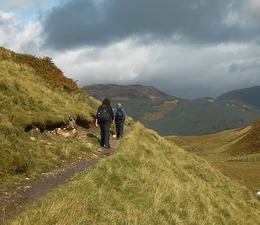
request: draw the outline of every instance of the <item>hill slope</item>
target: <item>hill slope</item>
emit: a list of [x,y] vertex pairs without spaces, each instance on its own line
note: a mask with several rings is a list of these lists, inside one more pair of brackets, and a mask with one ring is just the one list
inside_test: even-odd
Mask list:
[[230,150],[231,153],[233,154],[246,155],[251,154],[255,154],[259,153],[260,155],[260,121],[256,121],[250,128],[248,132],[240,139],[234,144]]
[[253,125],[233,130],[229,130],[214,134],[201,136],[181,137],[170,137],[167,139],[171,140],[179,146],[190,152],[192,152],[206,159],[219,169],[226,175],[237,180],[252,189],[256,192],[260,190],[260,147],[259,143],[260,132],[259,128],[260,122],[256,121]]
[[119,101],[123,103],[127,113],[135,119],[140,121],[148,127],[157,131],[162,135],[198,135],[216,132],[248,125],[260,118],[260,111],[240,101],[220,101],[210,98],[206,98],[191,100],[181,99],[164,94],[154,88],[137,85],[135,86],[103,85],[94,85],[83,88],[86,92],[100,100],[106,96],[112,99],[114,103]]
[[19,54],[0,47],[0,156],[0,189],[20,177],[33,176],[49,170],[62,162],[82,152],[87,153],[92,151],[87,147],[86,143],[78,141],[75,134],[75,138],[66,138],[50,133],[55,127],[63,128],[73,118],[81,125],[87,127],[91,121],[97,105],[97,101],[83,94],[73,81],[65,77],[61,71],[53,64],[49,58],[40,59],[29,55]]
[[260,86],[256,86],[252,87],[243,89],[236,90],[226,93],[222,95],[217,99],[221,100],[229,101],[232,100],[238,100],[255,107],[260,109]]
[[247,189],[232,181],[213,168],[205,161],[192,154],[188,153],[165,140],[152,131],[148,130],[137,124],[132,131],[120,145],[117,153],[110,158],[103,161],[93,170],[78,177],[71,183],[57,190],[37,203],[11,224],[16,225],[21,224],[26,225],[60,224],[64,225],[75,224],[170,224],[248,224],[259,224],[260,218],[260,205]]

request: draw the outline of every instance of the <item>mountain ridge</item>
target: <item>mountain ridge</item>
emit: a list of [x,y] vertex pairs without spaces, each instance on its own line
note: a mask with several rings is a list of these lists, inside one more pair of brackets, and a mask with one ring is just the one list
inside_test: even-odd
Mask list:
[[[120,98],[124,99],[135,98],[142,98],[146,99],[155,100],[159,98],[166,98],[170,97],[173,98],[173,97],[157,89],[152,86],[136,85],[127,85],[107,84],[98,84],[94,85],[84,86],[82,89],[86,91],[90,95],[100,100],[107,97],[108,98],[114,99],[116,96],[116,99],[120,99]],[[98,91],[102,91],[102,96],[100,96],[100,92]]]
[[234,90],[231,91],[223,94],[217,98],[218,100],[227,101],[234,100],[238,100],[250,105],[259,109],[260,109],[260,86],[252,86],[252,87],[240,89]]
[[[136,85],[134,91],[129,85],[111,85],[102,85],[97,88],[91,85],[82,89],[100,100],[105,97],[110,97],[113,103],[122,102],[129,115],[145,124],[149,128],[151,128],[157,131],[162,135],[198,135],[217,132],[248,125],[260,118],[260,110],[238,100],[226,101],[219,100],[211,97],[206,97],[192,100],[180,98],[166,94],[161,95],[157,95],[157,98],[149,98],[150,94],[147,90],[147,86]],[[140,95],[136,95],[136,87],[143,94],[141,98]],[[153,92],[158,89],[149,87],[148,90]],[[161,90],[155,93],[162,93]],[[121,92],[123,88],[124,93]]]

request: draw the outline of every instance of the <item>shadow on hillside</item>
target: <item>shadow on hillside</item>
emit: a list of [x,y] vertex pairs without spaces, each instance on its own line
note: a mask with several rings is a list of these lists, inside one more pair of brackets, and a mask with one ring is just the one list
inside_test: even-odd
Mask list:
[[87,133],[87,137],[92,138],[90,139],[94,139],[99,142],[100,142],[100,138],[94,134],[92,133]]

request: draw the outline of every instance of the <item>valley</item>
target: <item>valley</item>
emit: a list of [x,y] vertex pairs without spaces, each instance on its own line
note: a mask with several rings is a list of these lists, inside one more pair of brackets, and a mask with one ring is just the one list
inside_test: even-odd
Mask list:
[[[190,100],[171,96],[162,92],[151,86],[133,85],[109,85],[97,85],[87,86],[82,89],[84,91],[88,94],[100,100],[106,97],[110,98],[115,105],[117,102],[121,102],[129,115],[136,120],[141,122],[147,127],[155,130],[162,135],[183,135],[187,136],[208,134],[248,125],[260,118],[260,110],[254,106],[233,98],[227,100],[215,99],[210,97]],[[260,95],[260,89],[256,89],[254,93]]]
[[253,190],[256,193],[260,188],[260,138],[260,121],[256,121],[253,125],[237,129],[229,130],[215,134],[201,136],[179,137],[169,137],[167,138],[186,150],[204,158],[224,174],[234,179]]

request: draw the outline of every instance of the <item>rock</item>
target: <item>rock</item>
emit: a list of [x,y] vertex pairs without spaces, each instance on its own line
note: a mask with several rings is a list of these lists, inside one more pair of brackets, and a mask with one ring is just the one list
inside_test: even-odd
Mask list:
[[72,131],[72,133],[73,135],[77,133],[77,130],[74,128]]
[[67,127],[70,129],[74,129],[76,127],[76,123],[74,119],[72,118],[71,118]]
[[24,190],[30,189],[32,187],[30,186],[26,186],[25,185]]
[[61,132],[61,136],[65,138],[70,137],[71,136],[69,132],[63,132],[62,134]]
[[66,138],[70,136],[70,133],[68,132],[66,132],[62,130],[60,129],[61,128],[57,129],[56,133],[61,136]]
[[93,154],[91,158],[91,159],[95,159],[98,158],[96,154]]
[[36,141],[36,138],[35,137],[31,137],[30,138],[32,141]]
[[260,198],[260,191],[256,193],[256,195],[259,199]]

